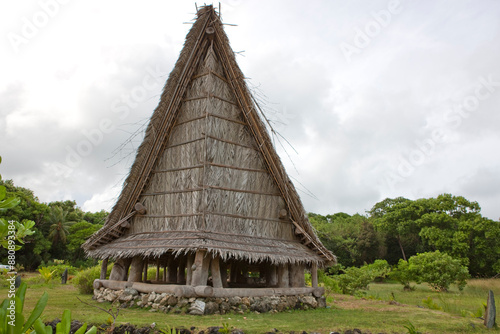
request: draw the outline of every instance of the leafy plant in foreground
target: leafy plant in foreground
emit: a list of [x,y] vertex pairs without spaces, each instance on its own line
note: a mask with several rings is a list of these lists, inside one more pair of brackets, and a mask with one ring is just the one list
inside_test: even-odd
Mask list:
[[24,320],[23,310],[25,297],[27,288],[27,284],[23,281],[15,294],[14,298],[8,298],[3,301],[0,308],[0,334],[19,334],[24,333],[30,329],[30,328],[40,316],[45,308],[48,300],[48,295],[45,291],[38,301],[26,322]]
[[417,331],[416,327],[410,322],[409,321],[407,326],[406,324],[404,327],[405,328],[409,331],[406,333],[411,334],[421,334],[421,332]]
[[[61,322],[56,325],[56,334],[69,334],[71,327],[71,310],[64,310]],[[39,317],[34,323],[34,327],[37,334],[52,334],[53,330],[51,326],[46,326]],[[97,326],[92,326],[87,332],[86,330],[88,326],[85,322],[74,334],[97,334]]]

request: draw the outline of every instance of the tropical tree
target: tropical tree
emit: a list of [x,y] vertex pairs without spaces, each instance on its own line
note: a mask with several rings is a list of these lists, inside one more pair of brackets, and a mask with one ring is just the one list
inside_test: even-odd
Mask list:
[[54,206],[49,213],[49,220],[50,228],[49,232],[48,239],[52,241],[53,244],[60,242],[64,244],[66,243],[69,232],[69,228],[77,222],[71,221],[67,221],[66,219],[68,212],[64,211],[62,207],[58,206]]
[[384,232],[389,236],[394,236],[397,240],[402,256],[405,261],[407,260],[407,255],[405,251],[405,243],[402,239],[413,239],[409,237],[418,235],[419,229],[415,221],[420,217],[421,213],[426,211],[426,208],[415,204],[414,201],[401,197],[393,199],[388,198],[374,205],[372,209],[369,212],[370,215],[376,228]]

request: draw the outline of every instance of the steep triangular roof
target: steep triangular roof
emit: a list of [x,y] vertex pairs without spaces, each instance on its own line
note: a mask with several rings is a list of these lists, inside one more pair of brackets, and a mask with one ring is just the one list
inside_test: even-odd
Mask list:
[[220,19],[213,6],[204,6],[197,12],[197,19],[187,36],[183,50],[165,86],[158,106],[154,112],[121,193],[104,226],[83,245],[88,256],[103,258],[119,258],[139,255],[156,257],[168,252],[185,252],[197,249],[206,249],[223,257],[247,258],[251,261],[267,260],[274,263],[297,262],[331,263],[336,259],[322,244],[313,231],[299,197],[274,148],[239,68]]

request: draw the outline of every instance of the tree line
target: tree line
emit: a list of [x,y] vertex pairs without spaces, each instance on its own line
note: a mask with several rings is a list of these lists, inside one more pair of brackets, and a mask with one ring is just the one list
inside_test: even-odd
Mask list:
[[500,244],[497,239],[500,234],[500,222],[482,216],[480,205],[461,196],[454,196],[450,194],[443,194],[433,198],[427,198],[412,200],[401,197],[392,199],[388,198],[375,204],[365,215],[340,213],[325,216],[313,213],[309,213],[309,218],[323,244],[336,255],[340,264],[346,267],[372,263],[377,259],[385,259],[390,265],[397,265],[400,259],[406,260],[415,255],[422,253],[439,251],[449,255],[468,268],[472,277],[492,277],[500,272]]
[[[373,263],[378,259],[386,260],[390,265],[397,265],[400,259],[406,260],[415,255],[422,253],[439,251],[449,255],[468,268],[472,277],[492,277],[500,272],[500,244],[497,239],[500,234],[500,221],[495,221],[482,216],[479,204],[459,196],[443,194],[433,198],[427,198],[412,200],[401,197],[392,199],[388,198],[377,203],[365,215],[340,213],[325,216],[309,212],[309,219],[324,245],[337,256],[338,263],[344,267],[358,267]],[[56,259],[67,261],[75,267],[89,266],[94,264],[95,260],[86,258],[81,246],[85,240],[102,227],[109,213],[103,210],[95,213],[82,211],[72,200],[41,203],[32,190],[14,185],[12,180],[0,180],[0,187],[5,187],[4,197],[20,199],[20,203],[11,209],[0,211],[0,217],[8,221],[12,220],[22,222],[34,221],[33,233],[24,237],[24,245],[16,254],[16,263],[23,266],[26,270],[33,270]],[[0,250],[0,262],[3,263],[6,256],[5,250]]]
[[[102,227],[108,214],[105,210],[96,213],[82,211],[73,200],[57,201],[46,203],[40,202],[32,190],[14,185],[13,180],[0,180],[0,187],[5,187],[5,198],[18,198],[21,202],[12,208],[0,212],[0,217],[7,221],[16,221],[21,223],[33,221],[34,225],[30,228],[34,233],[24,237],[24,246],[16,252],[16,264],[27,270],[35,270],[41,265],[52,263],[55,259],[66,261],[77,267],[93,265],[95,260],[86,258],[81,246],[85,240]],[[7,254],[5,249],[0,249],[0,263],[4,263]]]

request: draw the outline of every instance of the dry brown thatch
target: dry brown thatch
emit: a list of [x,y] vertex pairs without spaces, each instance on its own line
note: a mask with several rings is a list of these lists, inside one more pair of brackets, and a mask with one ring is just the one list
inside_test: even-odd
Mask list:
[[[334,256],[321,243],[313,231],[299,197],[274,148],[238,66],[219,17],[212,6],[205,6],[198,11],[196,20],[186,39],[185,45],[163,91],[160,102],[153,115],[121,194],[104,227],[91,237],[83,246],[88,256],[102,258],[120,258],[137,256],[158,257],[168,252],[179,253],[205,249],[226,259],[230,258],[277,263],[314,263],[323,264],[336,261]],[[134,209],[135,203],[142,203],[148,212]]]

